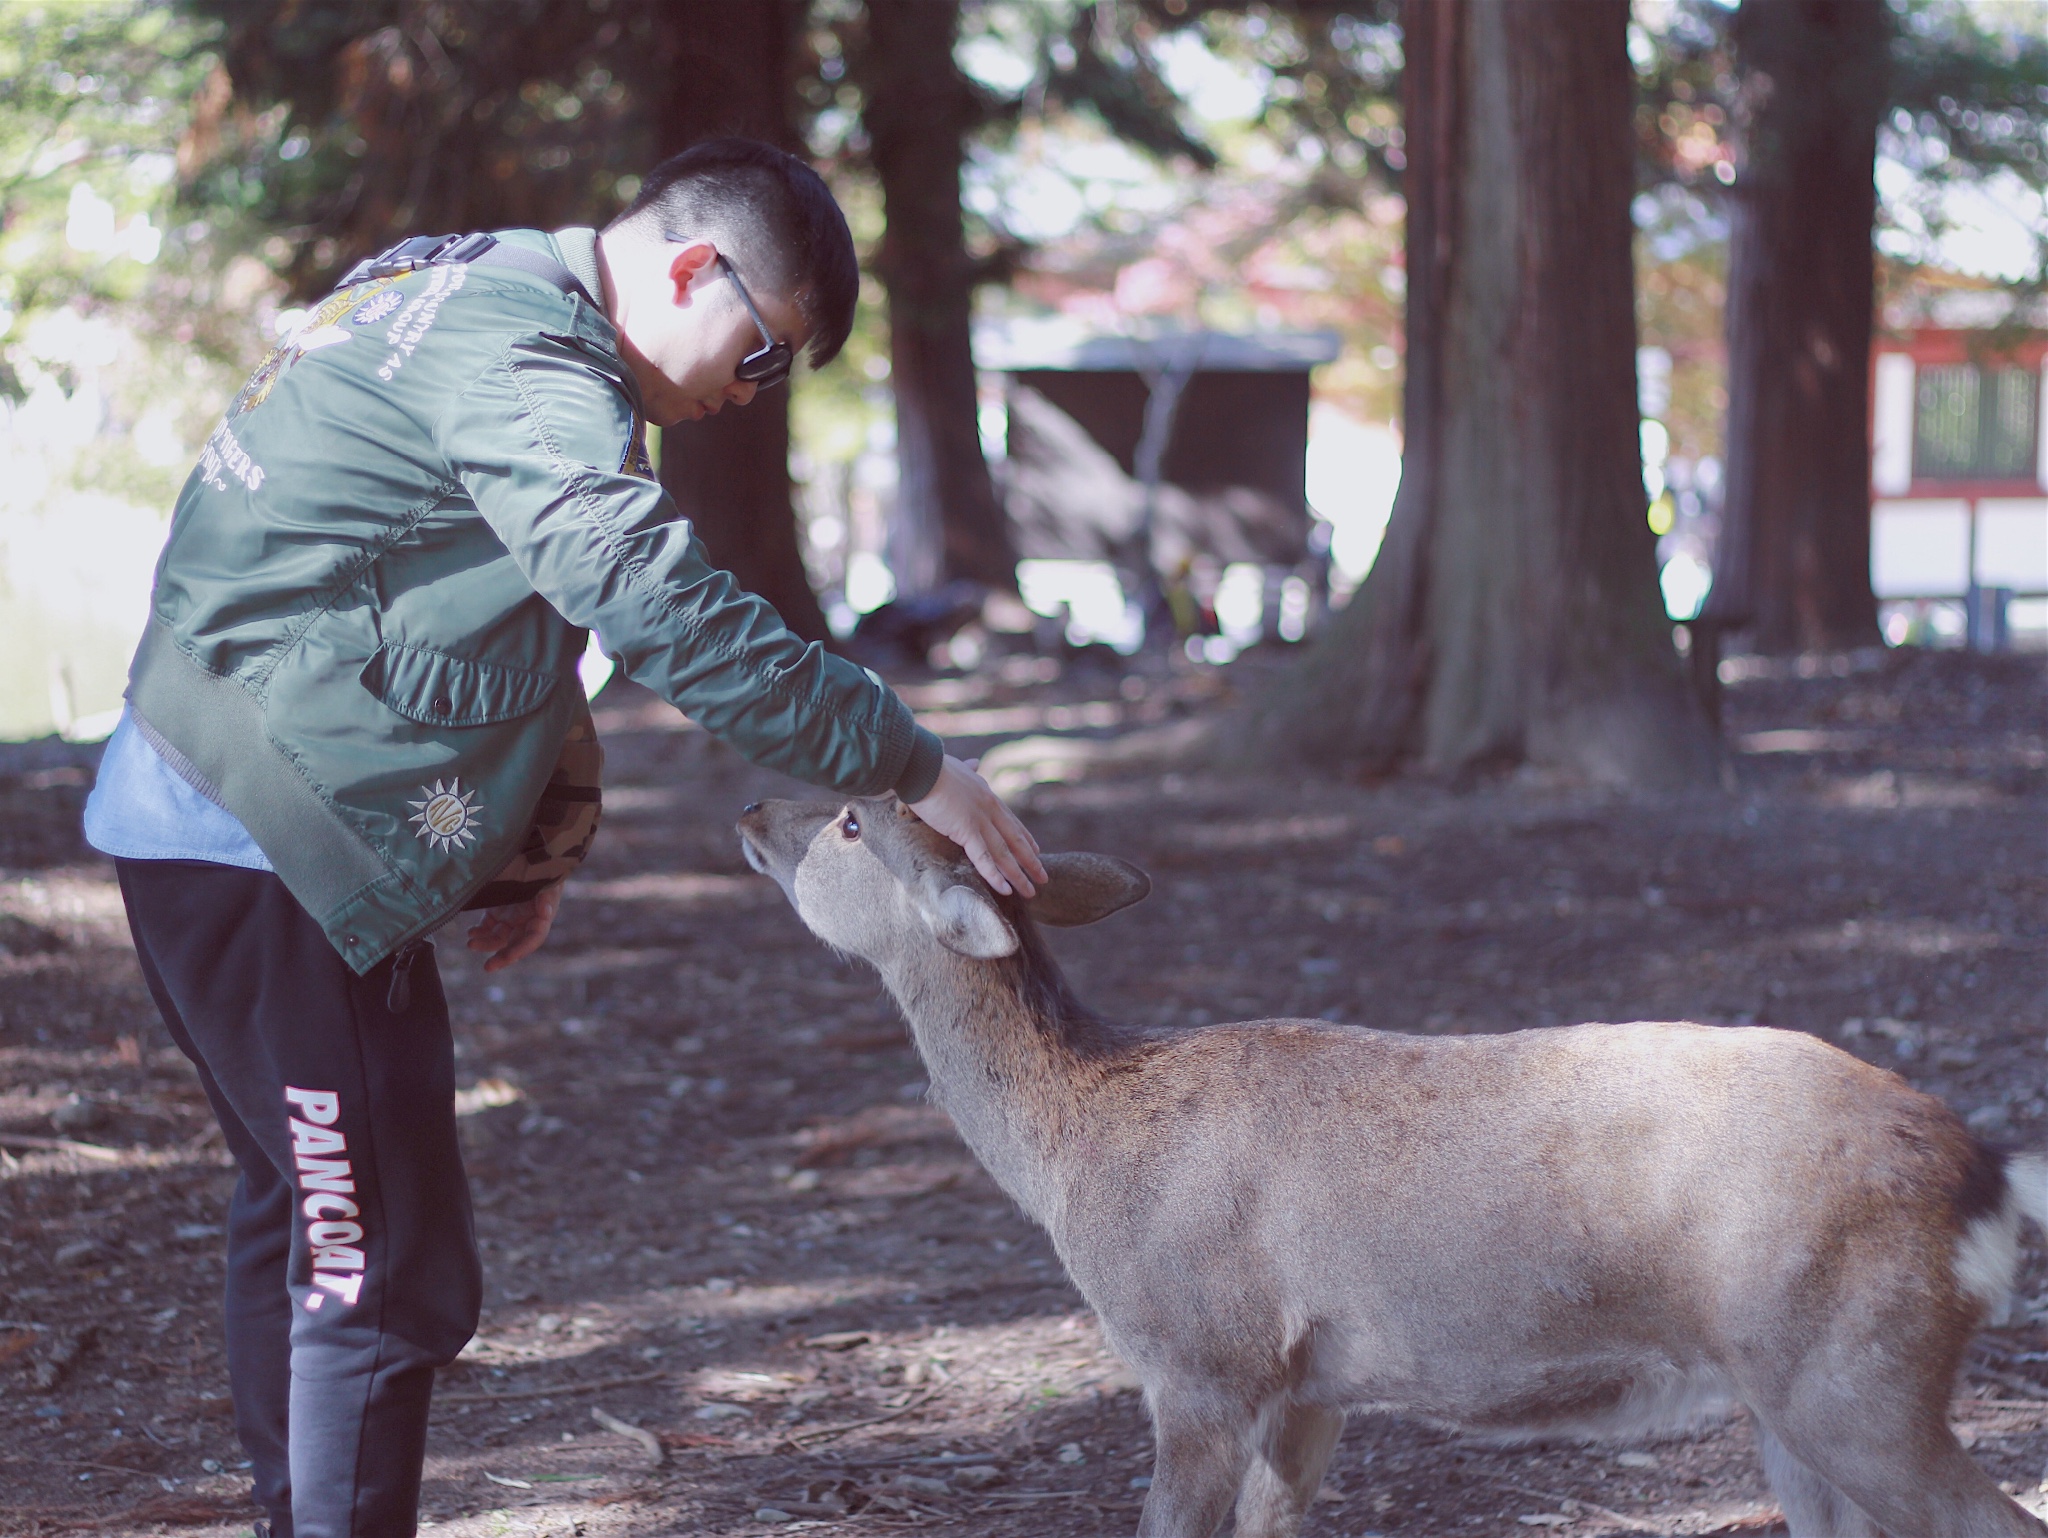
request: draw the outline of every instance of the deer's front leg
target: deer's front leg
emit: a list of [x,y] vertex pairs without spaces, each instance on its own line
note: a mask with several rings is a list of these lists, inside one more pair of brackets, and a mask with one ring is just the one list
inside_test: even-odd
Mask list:
[[1254,1449],[1238,1500],[1235,1538],[1295,1538],[1306,1510],[1314,1498],[1345,1423],[1343,1411],[1293,1402],[1278,1394],[1261,1409],[1254,1437]]
[[1153,1478],[1139,1522],[1138,1538],[1213,1538],[1235,1500],[1250,1457],[1253,1410],[1219,1405],[1211,1396],[1178,1396],[1169,1392],[1156,1395],[1153,1407],[1157,1450]]

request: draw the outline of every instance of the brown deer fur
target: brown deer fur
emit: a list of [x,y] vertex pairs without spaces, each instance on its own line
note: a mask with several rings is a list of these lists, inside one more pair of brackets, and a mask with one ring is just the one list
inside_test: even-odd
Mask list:
[[1799,1032],[1670,1024],[1593,1025],[1472,1037],[1417,1037],[1310,1021],[1261,1021],[1181,1031],[1124,1026],[1098,1019],[1070,993],[1035,926],[1090,922],[1146,895],[1144,874],[1104,855],[1048,856],[1051,882],[1031,903],[993,896],[956,849],[889,798],[828,807],[776,801],[748,809],[739,826],[750,862],[776,879],[815,934],[876,966],[907,1016],[939,1102],[995,1179],[1051,1236],[1068,1271],[1143,1384],[1157,1433],[1157,1466],[1138,1529],[1145,1538],[1210,1538],[1234,1505],[1240,1538],[1294,1535],[1350,1409],[1394,1410],[1496,1437],[1654,1434],[1747,1406],[1794,1538],[1974,1538],[2048,1533],[1972,1463],[1947,1428],[1947,1405],[1968,1340],[2010,1287],[2022,1210],[2038,1222],[2048,1198],[2048,1161],[1990,1152],[1942,1105],[1888,1074]]

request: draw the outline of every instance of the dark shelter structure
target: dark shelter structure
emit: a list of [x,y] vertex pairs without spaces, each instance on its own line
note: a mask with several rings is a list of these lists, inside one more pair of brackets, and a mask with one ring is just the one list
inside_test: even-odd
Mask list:
[[1340,343],[1333,333],[1242,335],[1200,332],[1155,339],[1038,335],[1022,330],[981,339],[978,362],[1005,375],[1009,421],[1002,491],[1019,557],[1109,560],[1125,572],[1150,571],[1169,581],[1198,566],[1248,562],[1271,568],[1295,568],[1316,560],[1303,484],[1312,366],[1334,360]]

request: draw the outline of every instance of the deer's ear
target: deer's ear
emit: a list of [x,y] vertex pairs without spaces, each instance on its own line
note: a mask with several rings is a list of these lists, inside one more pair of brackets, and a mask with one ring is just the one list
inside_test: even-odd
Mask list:
[[1070,927],[1092,923],[1143,899],[1150,892],[1150,878],[1136,866],[1115,857],[1090,853],[1061,853],[1042,856],[1049,879],[1026,904],[1026,911],[1039,923],[1059,927]]
[[1013,954],[1020,945],[1015,931],[987,896],[964,885],[946,885],[933,896],[929,887],[918,908],[940,942],[958,954],[977,959],[992,959]]

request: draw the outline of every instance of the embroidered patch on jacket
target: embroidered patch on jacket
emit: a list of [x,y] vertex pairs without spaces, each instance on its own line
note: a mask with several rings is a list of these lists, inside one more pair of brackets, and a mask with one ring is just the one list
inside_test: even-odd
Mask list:
[[417,812],[408,820],[416,826],[417,834],[436,850],[465,847],[475,839],[483,808],[474,789],[464,790],[458,777],[445,783],[438,779],[430,785],[420,787],[422,799],[407,802]]
[[229,420],[261,406],[284,373],[306,353],[349,340],[350,333],[340,330],[338,323],[357,307],[389,300],[394,305],[402,296],[388,291],[395,280],[386,278],[348,286],[330,296],[311,312],[289,336],[272,349],[239,393],[225,415]]
[[336,326],[329,325],[311,329],[297,334],[295,344],[301,356],[326,347],[350,341],[353,334]]
[[253,460],[235,436],[227,422],[223,421],[215,429],[202,448],[198,471],[204,483],[218,491],[227,490],[226,475],[231,474],[251,492],[258,491],[267,477],[264,468]]
[[372,325],[390,315],[403,301],[403,294],[387,289],[361,305],[350,318],[351,324],[360,327]]
[[647,446],[647,422],[636,415],[633,428],[621,465],[621,470],[625,473],[650,480],[655,478],[655,470],[650,458]]

